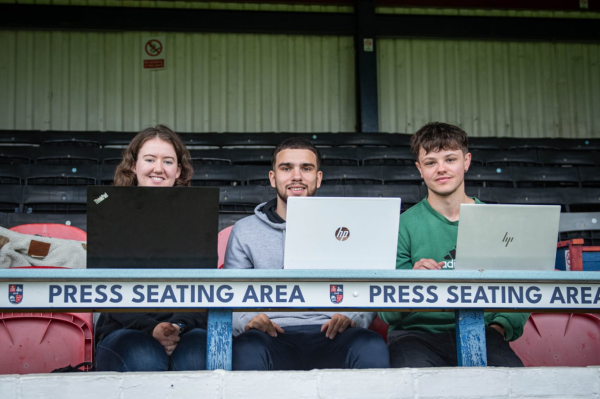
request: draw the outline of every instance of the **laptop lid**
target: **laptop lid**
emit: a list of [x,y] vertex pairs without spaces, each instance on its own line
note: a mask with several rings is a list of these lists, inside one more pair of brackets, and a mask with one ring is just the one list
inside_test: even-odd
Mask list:
[[560,206],[533,205],[461,204],[456,253],[455,270],[554,270],[560,213]]
[[199,187],[144,187],[88,186],[87,195],[87,268],[217,268],[218,217],[219,209],[219,189]]
[[356,198],[290,197],[287,202],[286,231],[284,262],[284,269],[395,269],[401,200],[397,198]]

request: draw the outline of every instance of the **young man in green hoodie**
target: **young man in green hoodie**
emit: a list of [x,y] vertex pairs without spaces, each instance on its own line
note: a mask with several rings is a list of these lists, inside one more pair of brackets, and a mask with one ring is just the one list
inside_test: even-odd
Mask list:
[[[443,123],[434,122],[424,126],[411,137],[411,148],[416,160],[416,165],[428,189],[428,196],[401,215],[396,265],[396,269],[454,270],[460,204],[482,203],[478,199],[469,197],[465,193],[464,176],[470,166],[471,155],[468,151],[466,133],[459,127]],[[440,367],[457,366],[457,357],[454,312],[382,312],[379,317],[390,325],[388,340],[391,367]],[[523,333],[523,327],[529,315],[524,313],[485,313],[487,357],[489,366],[518,367],[524,365],[507,343],[516,339]]]

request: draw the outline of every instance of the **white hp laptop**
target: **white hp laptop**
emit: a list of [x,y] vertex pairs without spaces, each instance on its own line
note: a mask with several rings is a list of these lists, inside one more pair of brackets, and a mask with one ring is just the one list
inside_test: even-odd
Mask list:
[[290,197],[287,203],[285,252],[283,269],[395,269],[401,201],[400,198],[376,198]]
[[482,204],[461,204],[456,253],[455,270],[554,270],[560,214],[560,205],[504,205]]

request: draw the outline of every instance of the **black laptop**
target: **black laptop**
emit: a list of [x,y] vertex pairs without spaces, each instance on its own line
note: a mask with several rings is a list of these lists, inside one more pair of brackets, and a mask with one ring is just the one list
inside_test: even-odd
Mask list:
[[87,186],[87,268],[217,268],[218,258],[217,252],[219,201],[219,189],[200,187],[145,187]]

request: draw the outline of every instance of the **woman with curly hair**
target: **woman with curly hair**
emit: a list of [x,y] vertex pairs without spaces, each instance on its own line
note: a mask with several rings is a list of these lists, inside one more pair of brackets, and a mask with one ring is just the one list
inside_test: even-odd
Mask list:
[[[136,135],[123,153],[122,160],[116,169],[113,186],[190,186],[193,173],[193,168],[190,162],[190,154],[179,136],[165,125],[159,125],[153,128],[147,128]],[[164,175],[156,176],[155,172],[164,172]],[[154,181],[148,176],[155,176]],[[163,158],[157,159],[160,154]],[[159,165],[160,169],[154,170]]]
[[[96,334],[99,338],[96,353],[96,363],[99,371],[138,371],[201,370],[206,369],[206,313],[187,313],[103,313],[96,324]],[[179,186],[190,186],[193,170],[189,160],[191,156],[182,141],[173,131],[161,124],[153,128],[148,128],[136,135],[124,152],[122,161],[118,166],[115,173],[114,185],[122,186],[166,187]],[[148,234],[160,234],[159,230]]]

